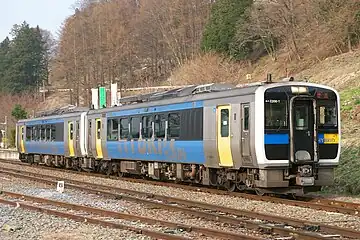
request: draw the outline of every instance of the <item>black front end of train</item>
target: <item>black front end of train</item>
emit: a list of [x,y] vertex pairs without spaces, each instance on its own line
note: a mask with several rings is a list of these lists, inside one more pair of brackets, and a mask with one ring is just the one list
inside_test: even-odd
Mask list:
[[328,165],[336,165],[336,159],[338,159],[339,137],[338,110],[337,96],[335,92],[331,90],[319,87],[309,86],[283,86],[267,89],[265,92],[265,150],[266,158],[270,161],[285,160],[289,161],[289,166],[284,171],[284,180],[289,181],[289,186],[316,187],[331,185],[333,180],[333,167]]

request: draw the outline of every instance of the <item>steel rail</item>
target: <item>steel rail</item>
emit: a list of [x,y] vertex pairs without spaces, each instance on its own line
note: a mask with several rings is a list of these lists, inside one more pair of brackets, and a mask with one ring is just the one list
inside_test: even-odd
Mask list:
[[[203,187],[202,188],[180,184],[165,182],[147,181],[149,180],[140,179],[120,178],[124,181],[155,185],[173,187],[177,188],[181,188],[187,190],[199,192],[199,191],[204,192],[221,195],[226,195],[248,199],[250,200],[261,201],[284,204],[288,205],[327,211],[358,216],[360,216],[360,204],[347,202],[324,199],[316,198],[308,198],[300,197],[299,200],[293,200],[287,199],[268,196],[261,196],[235,192],[228,192],[216,189],[209,188]],[[76,174],[80,174],[88,176],[97,177],[107,178],[109,177],[100,174],[94,173],[80,172],[76,172]],[[34,165],[38,167],[51,170],[67,172],[73,173],[75,172],[67,169],[50,168],[45,166],[38,165]],[[14,164],[30,166],[35,166],[20,162],[0,159],[2,161],[7,163]],[[11,168],[3,168],[9,170]]]
[[45,208],[16,201],[7,200],[3,198],[0,198],[0,203],[16,207],[20,207],[29,210],[41,212],[47,214],[52,215],[63,218],[71,219],[78,222],[84,222],[92,224],[100,225],[104,227],[108,227],[118,229],[126,230],[158,239],[173,240],[189,240],[190,238],[179,236],[172,235],[168,234],[135,227],[125,225],[94,218],[77,215],[51,209]]
[[5,191],[0,191],[0,193],[11,197],[18,198],[41,203],[45,204],[49,204],[87,213],[96,214],[105,217],[111,217],[119,219],[140,221],[146,223],[154,225],[160,225],[164,226],[178,229],[182,229],[188,232],[194,232],[208,236],[213,237],[218,237],[224,239],[231,239],[238,240],[236,239],[255,240],[261,240],[262,238],[255,237],[243,234],[239,234],[220,230],[205,228],[192,225],[188,225],[180,223],[176,223],[152,218],[145,217],[137,215],[122,213],[103,209],[74,204],[48,199],[31,196],[22,194]]
[[[299,236],[299,239],[326,239],[320,235],[307,232],[299,231],[268,225],[270,224],[261,224],[250,221],[222,215],[201,211],[195,210],[194,207],[217,212],[222,212],[234,216],[234,215],[243,217],[260,219],[265,221],[289,224],[299,228],[312,228],[329,233],[342,235],[347,237],[360,239],[360,232],[351,229],[341,228],[335,226],[325,225],[319,223],[299,220],[290,218],[259,213],[243,210],[224,207],[195,201],[191,201],[177,198],[151,194],[144,192],[107,186],[72,180],[66,180],[65,186],[85,191],[117,198],[149,205],[155,207],[161,207],[165,209],[169,209],[186,213],[198,217],[200,217],[215,221],[220,221],[231,224],[238,224],[247,228],[260,228],[268,232],[271,232],[285,236]],[[45,179],[43,178],[54,179],[58,179],[57,177],[46,175],[36,174],[37,177],[1,170],[0,171],[3,173],[19,177],[50,184],[56,184],[56,180],[54,181]],[[156,202],[145,199],[139,198],[130,195],[137,195],[144,197],[151,198],[164,202],[164,203]],[[164,204],[166,202],[184,205],[188,207],[175,206],[170,204]],[[116,192],[121,192],[122,194],[101,190],[99,189],[109,189]],[[124,194],[131,194],[129,195],[123,195]]]

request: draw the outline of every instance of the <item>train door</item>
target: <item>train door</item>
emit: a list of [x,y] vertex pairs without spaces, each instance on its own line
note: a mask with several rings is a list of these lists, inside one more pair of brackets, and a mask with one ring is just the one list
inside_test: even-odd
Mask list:
[[20,151],[21,153],[25,153],[25,146],[24,142],[25,136],[24,138],[25,132],[25,126],[20,126],[20,138],[19,136],[20,144]]
[[101,135],[102,126],[102,122],[100,118],[99,118],[95,120],[96,125],[95,127],[96,133],[95,131],[96,143],[96,157],[99,158],[103,158],[102,146]]
[[80,142],[80,127],[79,120],[78,120],[74,123],[76,123],[75,128],[75,143],[76,155],[79,156],[81,155]]
[[292,155],[292,159],[295,159],[295,161],[309,161],[314,159],[314,151],[315,147],[314,134],[315,126],[314,128],[315,119],[314,108],[314,104],[312,99],[297,99],[295,98],[292,102],[292,139],[292,149],[293,147]]
[[246,104],[242,104],[241,110],[242,108],[242,120],[241,141],[242,157],[246,159],[243,160],[250,160],[248,159],[250,156],[250,136],[249,132],[250,126],[250,107],[248,103]]
[[217,148],[219,156],[220,161],[219,165],[225,167],[233,167],[233,160],[231,150],[231,127],[230,125],[231,107],[228,105],[224,106],[219,106],[218,105],[216,114],[217,116]]
[[69,121],[68,124],[68,141],[69,155],[70,157],[74,157],[75,156],[74,141],[74,123],[71,121]]
[[92,128],[93,130],[92,125],[92,121],[94,120],[90,119],[88,121],[87,140],[88,138],[87,144],[89,145],[87,145],[89,156],[95,156],[94,149],[95,149],[94,134]]

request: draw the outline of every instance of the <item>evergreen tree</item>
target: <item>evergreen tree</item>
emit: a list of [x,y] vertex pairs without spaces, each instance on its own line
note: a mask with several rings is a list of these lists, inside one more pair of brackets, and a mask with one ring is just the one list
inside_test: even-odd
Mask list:
[[19,104],[16,104],[11,113],[11,114],[16,120],[25,119],[27,118],[27,113],[25,109]]
[[252,6],[253,0],[217,0],[213,5],[211,12],[210,20],[209,21],[204,32],[201,47],[203,51],[214,51],[227,54],[229,56],[236,59],[244,59],[249,52],[250,46],[242,47],[241,48],[237,47],[235,36],[237,31],[238,24],[247,20],[247,10]]
[[0,69],[2,73],[0,76],[0,82],[1,90],[16,93],[28,90],[34,90],[41,86],[43,81],[47,74],[47,65],[44,61],[46,54],[45,45],[41,33],[40,27],[32,28],[25,22],[20,25],[14,25],[11,33],[13,38],[11,43],[7,37],[0,46]]
[[0,89],[3,89],[5,85],[5,81],[4,77],[6,76],[6,72],[9,66],[9,63],[8,54],[10,50],[10,41],[8,37],[6,37],[0,44]]

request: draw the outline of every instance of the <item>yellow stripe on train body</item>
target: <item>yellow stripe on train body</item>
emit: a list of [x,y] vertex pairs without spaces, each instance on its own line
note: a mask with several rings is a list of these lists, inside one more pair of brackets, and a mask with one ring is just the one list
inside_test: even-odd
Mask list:
[[337,134],[324,134],[324,144],[338,144],[339,142],[339,135]]

